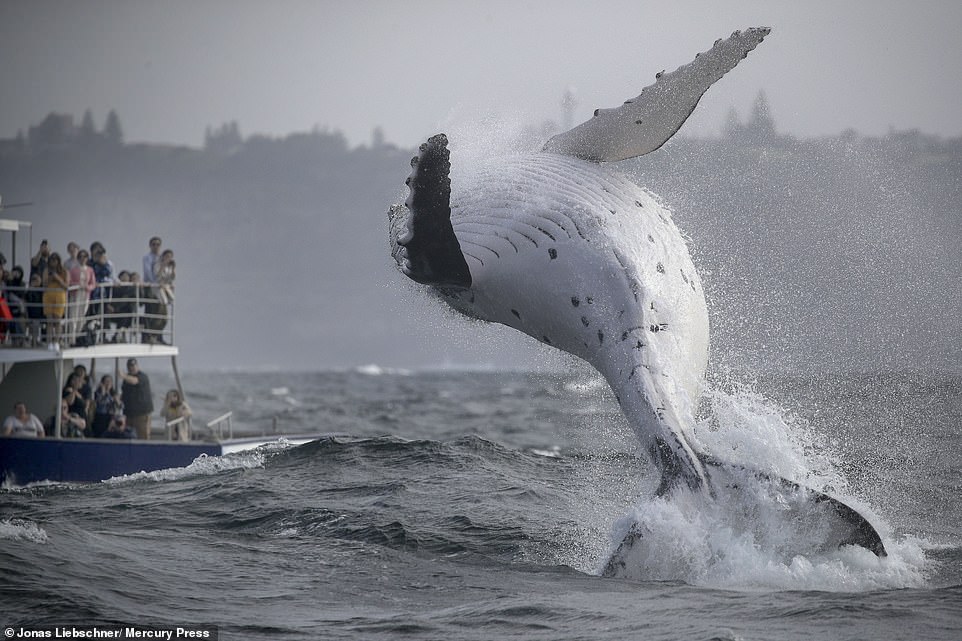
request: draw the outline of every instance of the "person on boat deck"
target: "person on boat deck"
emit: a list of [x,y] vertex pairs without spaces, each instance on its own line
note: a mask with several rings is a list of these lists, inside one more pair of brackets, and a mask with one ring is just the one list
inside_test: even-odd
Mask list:
[[137,437],[134,432],[126,423],[125,415],[120,414],[112,417],[107,429],[102,436],[104,438],[121,438],[132,439]]
[[62,394],[62,398],[67,404],[69,411],[85,418],[87,411],[87,402],[83,395],[83,379],[81,375],[74,373],[71,375],[68,383],[63,390]]
[[29,287],[24,295],[24,300],[29,321],[31,338],[31,345],[35,346],[43,339],[44,326],[42,277],[40,273],[31,275],[29,283]]
[[36,416],[28,412],[26,405],[22,402],[17,402],[14,406],[14,414],[5,419],[0,430],[0,435],[5,436],[34,437],[40,438],[44,437],[44,426]]
[[190,440],[189,427],[189,420],[192,415],[192,412],[188,404],[182,398],[178,390],[172,389],[166,395],[164,404],[161,413],[166,423],[181,418],[185,418],[185,421],[174,426],[173,425],[171,437],[173,441],[186,441]]
[[[70,410],[69,405],[65,402],[61,402],[61,412],[59,435],[64,438],[84,438],[86,426],[86,420],[76,413]],[[45,424],[46,431],[48,435],[52,435],[57,434],[57,430],[53,429],[56,422],[56,415],[52,415]]]
[[89,253],[81,248],[76,254],[73,267],[69,267],[69,260],[66,264],[70,277],[70,284],[73,289],[69,293],[67,333],[75,341],[80,334],[89,305],[90,296],[96,285],[96,276],[92,268],[88,265]]
[[55,252],[49,255],[46,268],[43,273],[42,283],[44,288],[43,297],[43,313],[47,320],[48,344],[55,345],[59,343],[59,337],[66,311],[67,303],[67,293],[69,285],[69,276],[61,261],[59,254]]
[[67,253],[68,257],[64,260],[64,266],[69,271],[79,264],[79,258],[78,253],[81,247],[72,241],[67,244]]
[[95,275],[96,286],[90,294],[91,314],[101,314],[110,312],[105,307],[105,303],[111,298],[112,288],[115,278],[114,264],[109,260],[102,244],[98,242],[91,244],[91,259],[89,264]]
[[41,243],[38,252],[31,259],[30,278],[35,274],[43,274],[47,266],[47,262],[50,254],[49,249],[48,242],[45,238]]
[[149,252],[143,258],[142,264],[143,270],[142,274],[144,283],[154,284],[157,283],[156,274],[158,264],[160,260],[160,253],[162,242],[160,237],[154,236],[149,241]]
[[132,274],[126,270],[122,270],[118,277],[118,281],[113,288],[113,301],[111,305],[115,317],[112,322],[117,327],[111,342],[120,342],[123,336],[126,335],[126,342],[132,342],[132,320],[137,311],[135,301],[137,297],[137,285],[132,283],[131,276],[137,274]]
[[149,379],[145,372],[140,371],[137,360],[132,358],[127,360],[127,372],[121,375],[123,380],[122,389],[122,398],[125,408],[125,414],[128,425],[134,429],[139,439],[149,439],[151,416],[154,409]]
[[90,431],[92,436],[96,438],[102,437],[110,425],[112,417],[118,414],[123,415],[124,407],[119,397],[119,393],[115,390],[112,375],[103,375],[94,394],[95,409]]
[[78,376],[80,379],[80,383],[79,388],[82,396],[89,404],[92,399],[92,389],[90,384],[90,380],[87,374],[87,370],[85,366],[81,364],[77,364],[73,370],[73,374]]
[[175,263],[173,259],[173,250],[168,249],[163,251],[155,267],[155,279],[152,288],[152,296],[157,302],[148,303],[145,307],[146,320],[145,325],[147,330],[144,343],[164,343],[162,333],[167,324],[168,305],[172,304],[174,297]]
[[23,344],[26,337],[27,326],[23,321],[27,316],[24,304],[24,296],[26,289],[23,279],[24,275],[23,268],[16,264],[10,271],[4,273],[3,294],[15,319],[8,323],[14,344],[18,346]]

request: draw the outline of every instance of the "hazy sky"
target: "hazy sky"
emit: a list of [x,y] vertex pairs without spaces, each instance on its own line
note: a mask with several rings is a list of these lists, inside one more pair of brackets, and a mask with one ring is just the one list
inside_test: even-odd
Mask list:
[[747,60],[708,93],[684,131],[693,134],[716,134],[732,105],[745,117],[759,89],[765,89],[780,131],[802,136],[837,133],[851,126],[863,134],[884,134],[892,127],[953,136],[962,135],[962,2],[921,0],[851,0],[611,1],[487,0],[476,2],[428,0],[380,1],[207,0],[99,1],[0,0],[0,137],[12,137],[53,111],[73,113],[78,121],[88,107],[101,128],[109,108],[118,110],[127,140],[201,145],[206,126],[237,120],[243,134],[262,133],[278,136],[319,126],[343,131],[352,143],[368,142],[373,127],[382,125],[388,140],[408,147],[454,122],[493,116],[560,120],[560,99],[567,86],[577,90],[576,123],[588,118],[595,107],[612,107],[637,94],[661,69],[673,70],[736,29],[760,24],[773,27],[773,33]]

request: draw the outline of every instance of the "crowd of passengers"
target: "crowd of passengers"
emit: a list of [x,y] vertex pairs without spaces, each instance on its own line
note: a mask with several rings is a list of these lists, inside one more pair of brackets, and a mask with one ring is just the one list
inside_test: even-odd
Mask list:
[[167,324],[168,307],[174,300],[175,261],[172,249],[161,250],[162,241],[158,236],[149,240],[149,252],[143,257],[142,271],[124,270],[117,272],[102,243],[98,241],[91,244],[89,251],[72,242],[67,245],[66,259],[51,251],[47,240],[42,241],[36,254],[31,257],[29,276],[26,282],[23,266],[17,265],[7,272],[5,257],[0,253],[0,271],[2,275],[2,297],[0,301],[0,322],[4,322],[11,345],[33,347],[45,342],[51,350],[66,346],[85,346],[101,342],[163,342],[163,331]]
[[[151,434],[151,417],[154,407],[149,378],[139,367],[136,359],[128,359],[126,373],[120,374],[121,390],[115,388],[113,376],[102,375],[97,386],[93,390],[85,366],[77,365],[72,372],[63,390],[60,405],[60,424],[58,429],[56,411],[44,422],[30,412],[23,401],[16,402],[12,413],[0,425],[0,436],[83,438],[106,438],[149,439]],[[165,424],[178,419],[186,419],[171,426],[170,439],[189,441],[191,410],[176,388],[167,392],[160,414]]]

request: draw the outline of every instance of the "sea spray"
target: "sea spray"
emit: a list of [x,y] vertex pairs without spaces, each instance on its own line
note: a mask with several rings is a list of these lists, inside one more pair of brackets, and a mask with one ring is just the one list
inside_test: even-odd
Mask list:
[[[804,489],[793,491],[786,485],[737,468],[716,468],[712,477],[717,491],[714,498],[678,491],[667,499],[646,494],[613,525],[608,548],[613,552],[630,533],[636,543],[624,557],[617,576],[636,580],[680,581],[706,587],[733,589],[860,591],[887,588],[923,586],[928,569],[923,547],[926,542],[910,537],[897,541],[885,540],[889,555],[883,559],[862,548],[848,546],[838,549],[823,544],[832,537],[829,504],[814,504]],[[848,486],[830,454],[817,447],[817,436],[807,423],[747,387],[729,390],[709,389],[705,396],[711,409],[702,419],[696,431],[700,447],[719,458],[834,494],[867,515],[884,535],[892,529],[857,498],[845,495]]]
[[191,464],[182,468],[171,468],[147,472],[142,471],[137,473],[107,479],[104,483],[111,484],[122,484],[139,481],[152,481],[159,482],[172,481],[199,475],[214,475],[233,470],[262,468],[270,455],[294,446],[284,439],[279,439],[274,442],[260,446],[256,449],[219,456],[210,456],[203,454],[195,459]]
[[0,519],[0,541],[24,541],[34,543],[42,544],[47,542],[49,537],[46,531],[36,523],[28,520],[18,518]]

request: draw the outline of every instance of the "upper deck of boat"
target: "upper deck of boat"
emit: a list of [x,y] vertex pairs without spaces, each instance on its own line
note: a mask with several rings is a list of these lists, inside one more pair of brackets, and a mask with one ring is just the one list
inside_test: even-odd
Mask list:
[[173,357],[178,355],[179,351],[176,346],[168,345],[156,345],[132,343],[118,343],[50,350],[43,346],[35,348],[16,348],[5,345],[0,346],[0,364],[7,365],[20,362],[32,362],[64,360],[68,361],[92,359],[112,359],[158,357]]
[[[42,303],[29,300],[29,294],[38,299],[43,296],[44,288],[4,288],[3,299],[11,313],[0,319],[0,364],[26,362],[87,359],[178,356],[174,333],[175,308],[172,299],[165,304],[157,298],[156,286],[147,284],[105,283],[99,287],[98,298],[88,303],[84,297],[77,301],[76,287],[70,288],[65,316],[62,320],[43,318]],[[51,332],[55,324],[57,331]]]

